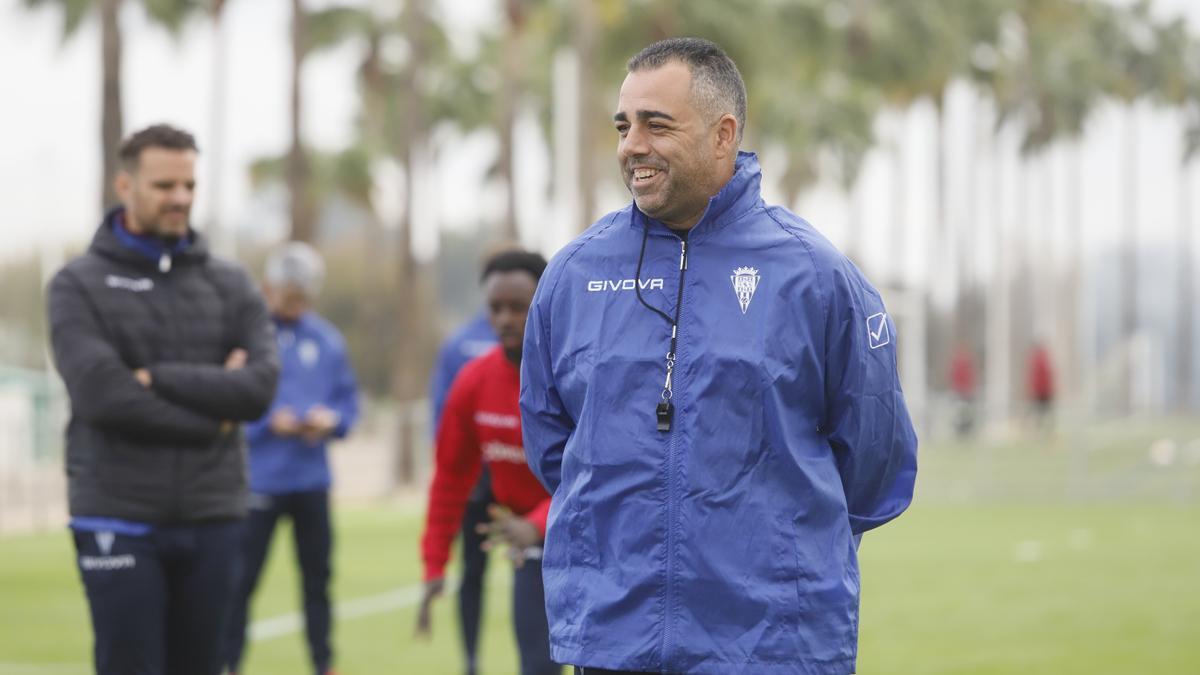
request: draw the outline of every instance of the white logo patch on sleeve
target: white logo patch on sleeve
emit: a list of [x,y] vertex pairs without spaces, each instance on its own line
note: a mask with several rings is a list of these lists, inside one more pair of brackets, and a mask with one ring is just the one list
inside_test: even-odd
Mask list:
[[757,269],[752,267],[739,267],[734,270],[731,280],[740,307],[743,314],[747,312],[761,278]]
[[881,312],[873,315],[867,318],[867,329],[870,349],[876,349],[884,346],[890,344],[890,334],[889,332],[886,313]]

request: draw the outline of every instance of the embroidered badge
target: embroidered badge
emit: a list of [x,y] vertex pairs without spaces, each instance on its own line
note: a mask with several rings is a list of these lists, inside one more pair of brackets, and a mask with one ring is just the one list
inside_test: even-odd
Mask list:
[[761,278],[756,268],[750,267],[740,267],[735,269],[732,276],[730,277],[741,309],[744,315],[747,312]]

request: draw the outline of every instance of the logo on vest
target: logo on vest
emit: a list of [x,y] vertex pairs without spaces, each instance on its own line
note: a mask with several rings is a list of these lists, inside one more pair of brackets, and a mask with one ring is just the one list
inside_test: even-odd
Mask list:
[[79,560],[80,568],[84,571],[110,571],[133,568],[137,565],[133,554],[111,555],[113,545],[115,541],[115,533],[111,531],[97,531],[94,535],[97,548],[102,555],[96,556],[80,555]]
[[587,282],[587,288],[588,292],[599,292],[608,291],[612,292],[623,291],[635,291],[639,286],[641,290],[663,290],[664,278],[651,278],[653,279],[636,280],[632,279],[602,280],[592,280]]
[[869,341],[869,348],[873,350],[890,344],[890,336],[887,321],[887,315],[884,313],[877,313],[867,318],[867,329]]
[[95,533],[95,539],[98,547],[102,555],[107,556],[111,554],[112,546],[115,540],[115,534],[111,531],[101,531]]
[[300,343],[297,349],[299,357],[303,365],[307,368],[311,368],[316,365],[320,357],[320,347],[316,342],[310,339],[303,339]]
[[761,279],[757,269],[752,267],[739,267],[734,270],[731,281],[742,312],[746,314]]
[[154,284],[152,280],[148,278],[134,279],[110,274],[105,277],[105,285],[110,288],[126,290],[134,292],[146,292],[154,289]]
[[503,462],[525,465],[527,461],[523,449],[520,447],[508,444],[498,441],[490,441],[484,444],[482,453],[485,460],[490,463]]

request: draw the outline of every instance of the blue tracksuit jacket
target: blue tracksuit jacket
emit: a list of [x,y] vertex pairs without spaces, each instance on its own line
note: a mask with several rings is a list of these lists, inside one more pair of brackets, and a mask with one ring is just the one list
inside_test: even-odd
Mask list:
[[359,415],[358,389],[341,334],[334,326],[313,312],[306,312],[295,324],[275,321],[276,337],[281,369],[277,392],[269,410],[263,418],[244,426],[249,449],[250,490],[255,493],[274,494],[329,489],[331,481],[326,442],[310,445],[301,437],[278,437],[270,430],[269,421],[272,414],[281,407],[289,407],[300,418],[315,405],[320,404],[337,412],[341,419],[332,436],[343,439]]
[[431,373],[429,393],[433,423],[432,428],[434,435],[440,424],[440,418],[450,387],[459,371],[466,363],[490,350],[496,343],[496,336],[489,322],[487,312],[481,310],[443,342],[439,350],[433,372]]
[[[897,377],[895,328],[875,290],[855,267],[808,223],[780,207],[766,207],[759,194],[760,170],[754,154],[740,153],[735,174],[685,240],[631,206],[604,217],[555,257],[541,281],[528,320],[522,371],[521,403],[525,450],[531,468],[552,494],[543,565],[553,658],[559,662],[610,669],[719,674],[846,674],[855,668],[860,580],[854,536],[897,517],[911,502],[916,470],[916,441]],[[677,298],[681,300],[673,388],[674,418],[667,432],[656,430],[656,407],[662,394]],[[635,272],[645,236],[641,277]]]

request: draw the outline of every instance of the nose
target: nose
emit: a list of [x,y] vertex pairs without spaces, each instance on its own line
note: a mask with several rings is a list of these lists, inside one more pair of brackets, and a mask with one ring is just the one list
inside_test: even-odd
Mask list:
[[182,205],[187,205],[191,203],[193,198],[193,190],[185,185],[177,185],[170,193],[170,199],[172,203]]
[[650,150],[648,140],[648,135],[640,129],[640,125],[636,124],[631,124],[624,137],[620,140],[618,153],[622,159],[648,155]]

